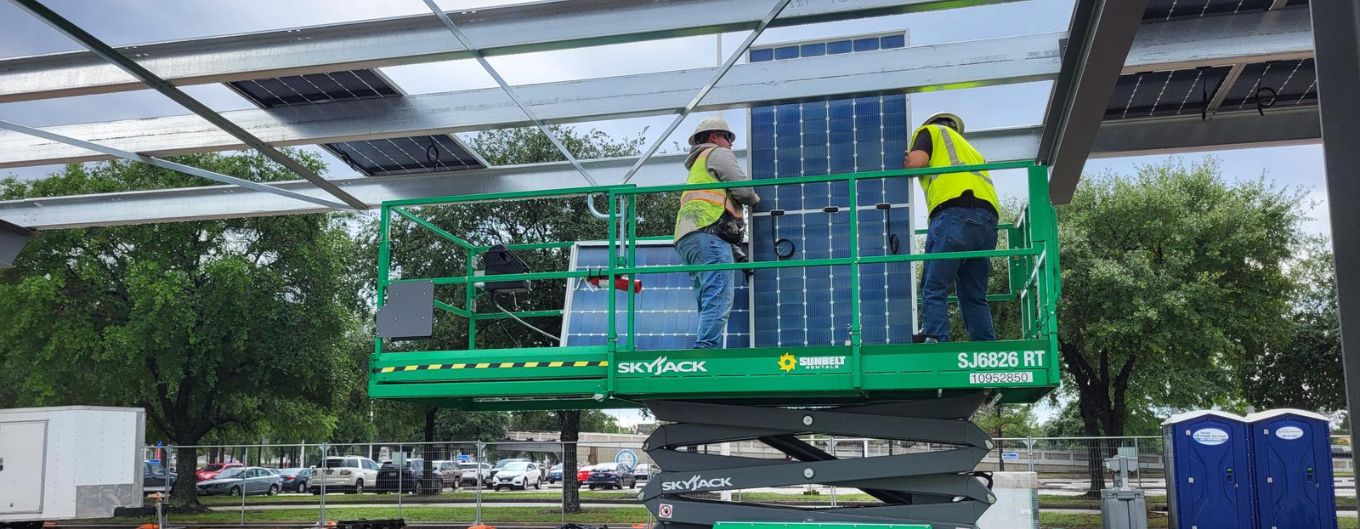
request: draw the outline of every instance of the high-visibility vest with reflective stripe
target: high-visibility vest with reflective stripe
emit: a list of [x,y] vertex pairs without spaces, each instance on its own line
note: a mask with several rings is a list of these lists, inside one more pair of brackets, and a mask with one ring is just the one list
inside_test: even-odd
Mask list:
[[[971,171],[969,172],[943,173],[919,178],[920,184],[925,194],[928,212],[933,213],[936,207],[942,203],[960,196],[966,191],[972,190],[975,197],[991,204],[996,211],[1000,211],[997,195],[988,171]],[[985,158],[963,138],[961,134],[947,127],[936,125],[924,125],[912,134],[914,139],[922,130],[930,132],[932,143],[932,151],[929,163],[929,167],[942,167],[986,164]]]
[[[743,218],[742,210],[733,203],[727,189],[686,190],[682,195],[677,218],[675,238],[677,241],[683,234],[679,233],[680,220],[688,217],[693,226],[700,228],[709,226],[717,222],[725,210],[739,220]],[[686,184],[715,183],[720,181],[711,174],[707,167],[707,158],[716,147],[701,152],[690,168]]]

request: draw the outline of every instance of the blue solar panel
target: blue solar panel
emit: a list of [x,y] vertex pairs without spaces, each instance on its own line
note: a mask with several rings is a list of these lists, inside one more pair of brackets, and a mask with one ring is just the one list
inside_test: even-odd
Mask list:
[[[637,350],[672,350],[692,348],[697,336],[698,314],[696,297],[689,274],[685,273],[640,274],[644,289],[635,296],[636,330],[635,341]],[[627,293],[619,290],[590,288],[584,280],[572,279],[568,284],[567,316],[564,327],[563,345],[603,345],[607,338],[609,295],[616,296],[616,330],[621,345],[625,342],[626,326]],[[750,316],[748,287],[742,273],[735,273],[736,283],[734,301],[725,338],[725,346],[731,348],[750,348]],[[648,241],[639,244],[636,253],[638,266],[662,266],[683,264],[672,244]],[[608,264],[608,247],[599,243],[581,243],[574,247],[573,270],[601,269]]]
[[[333,143],[323,145],[351,167],[370,176],[376,176],[485,168],[482,162],[466,147],[449,135],[435,135]],[[355,70],[231,82],[226,84],[265,109],[367,99],[404,97],[400,92],[375,70]]]
[[[762,179],[859,172],[901,168],[908,135],[906,96],[885,95],[753,107],[750,112],[751,171],[753,179]],[[755,346],[840,345],[848,341],[851,321],[850,268],[846,266],[757,270],[753,280]],[[842,258],[850,256],[848,184],[842,182],[762,188],[762,208],[752,216],[752,256],[755,261],[779,260],[776,250],[793,253],[784,260]],[[908,263],[861,265],[860,307],[863,344],[909,343],[914,324],[911,269]],[[911,252],[910,181],[900,179],[863,181],[857,187],[861,256]],[[905,36],[898,34],[750,50],[751,62],[869,51],[905,47]]]

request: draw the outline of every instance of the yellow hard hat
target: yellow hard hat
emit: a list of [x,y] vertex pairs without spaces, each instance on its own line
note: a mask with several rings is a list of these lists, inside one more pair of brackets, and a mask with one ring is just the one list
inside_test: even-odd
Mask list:
[[938,112],[930,116],[923,122],[923,126],[932,124],[938,121],[949,121],[953,123],[953,127],[957,132],[961,133],[965,132],[963,120],[955,114],[947,112]]
[[736,137],[725,119],[720,116],[712,116],[703,119],[698,125],[689,138],[689,143],[691,146],[701,144],[704,135],[713,132],[723,132],[728,134],[734,142]]

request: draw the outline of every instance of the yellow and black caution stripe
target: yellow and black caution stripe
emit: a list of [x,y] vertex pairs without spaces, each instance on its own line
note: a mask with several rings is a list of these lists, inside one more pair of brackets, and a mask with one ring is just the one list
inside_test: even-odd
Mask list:
[[471,363],[423,364],[385,367],[376,371],[379,373],[387,373],[428,370],[490,369],[503,368],[550,368],[573,367],[608,367],[608,361],[533,361],[529,362],[493,362]]

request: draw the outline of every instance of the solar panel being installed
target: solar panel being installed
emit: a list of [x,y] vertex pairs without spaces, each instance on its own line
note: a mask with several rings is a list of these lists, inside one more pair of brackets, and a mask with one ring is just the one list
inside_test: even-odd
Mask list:
[[[469,149],[451,135],[424,136],[336,143],[323,145],[352,167],[370,176],[377,176],[441,171],[452,171],[484,168],[485,164]],[[232,82],[227,84],[245,97],[265,109],[355,100],[403,97],[402,93],[379,73],[372,70],[344,71]]]
[[[697,304],[692,281],[687,273],[640,274],[644,289],[635,296],[636,350],[676,350],[693,348],[698,322]],[[619,290],[590,288],[583,279],[570,279],[567,284],[568,290],[563,327],[562,345],[601,345],[607,343],[608,301],[610,295],[617,296],[616,329],[622,344],[626,329],[627,293]],[[742,273],[735,273],[736,283],[734,303],[725,337],[725,348],[750,348],[750,317],[748,288]],[[636,251],[638,266],[662,266],[683,264],[673,245],[665,241],[641,241]],[[600,242],[583,242],[573,246],[571,270],[601,269],[608,264],[608,246]]]
[[[754,179],[848,173],[901,168],[908,135],[906,95],[896,94],[752,107],[751,112],[751,174]],[[753,280],[755,346],[840,345],[848,341],[851,315],[849,266],[757,270]],[[794,260],[849,257],[849,186],[841,182],[762,188],[761,210],[752,216],[751,253],[755,261]],[[909,343],[914,324],[911,268],[907,263],[861,265],[860,308],[863,344]],[[899,178],[858,183],[856,212],[860,226],[860,255],[869,256],[911,251],[910,180]],[[905,46],[905,34],[893,34],[754,49],[749,53],[752,62],[871,51]]]

